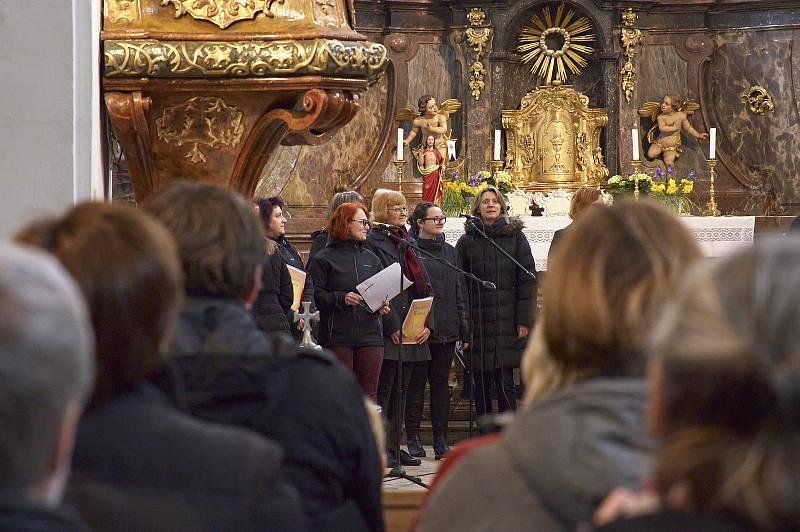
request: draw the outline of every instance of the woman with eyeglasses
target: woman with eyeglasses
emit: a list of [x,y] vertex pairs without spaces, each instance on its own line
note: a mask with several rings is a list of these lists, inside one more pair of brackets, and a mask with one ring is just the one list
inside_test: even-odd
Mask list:
[[[469,321],[466,301],[464,295],[464,285],[460,274],[435,259],[423,254],[422,259],[433,289],[434,299],[432,309],[436,329],[427,340],[432,360],[414,365],[407,398],[405,421],[409,452],[412,456],[421,457],[427,456],[419,438],[419,433],[423,409],[426,382],[430,382],[430,413],[433,435],[434,459],[439,460],[448,452],[447,433],[450,402],[448,378],[455,351],[456,342],[460,340],[464,349],[469,346]],[[455,248],[445,241],[443,232],[446,219],[439,207],[430,202],[420,202],[410,218],[411,232],[417,237],[417,245],[434,256],[454,265],[457,261]]]
[[[329,236],[326,246],[312,257],[308,269],[313,281],[315,301],[320,313],[319,343],[335,354],[342,363],[354,371],[356,378],[364,391],[374,402],[377,397],[378,381],[384,354],[384,341],[381,318],[371,312],[356,289],[357,285],[381,271],[384,267],[377,256],[364,244],[369,230],[369,225],[366,207],[360,203],[343,203],[335,210],[328,223],[327,229]],[[377,312],[382,315],[389,311],[388,303]]]
[[[397,458],[394,454],[394,443],[401,419],[413,366],[431,360],[427,340],[430,335],[433,321],[429,315],[428,325],[418,337],[414,338],[412,344],[403,345],[401,341],[401,328],[412,300],[430,296],[432,292],[427,274],[420,258],[412,247],[403,247],[402,242],[416,243],[406,228],[407,210],[405,197],[399,192],[386,189],[377,189],[372,198],[372,220],[392,227],[389,231],[372,228],[367,236],[367,244],[380,259],[384,267],[400,262],[406,278],[414,283],[391,301],[391,311],[383,318],[384,358],[378,386],[378,403],[387,415],[389,451],[388,460],[390,467],[394,467]],[[400,404],[397,403],[397,372],[401,353],[403,362]],[[420,465],[421,461],[402,450],[400,460],[403,465]]]

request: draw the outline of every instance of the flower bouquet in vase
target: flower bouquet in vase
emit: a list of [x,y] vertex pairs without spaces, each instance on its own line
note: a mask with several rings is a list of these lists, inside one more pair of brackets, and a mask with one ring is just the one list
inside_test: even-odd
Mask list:
[[656,169],[654,176],[654,181],[651,188],[651,195],[655,200],[660,202],[668,208],[680,215],[689,215],[693,209],[698,209],[696,204],[689,199],[688,195],[692,192],[696,175],[694,171],[689,171],[686,177],[678,176],[671,165],[668,165],[665,173],[660,167]]

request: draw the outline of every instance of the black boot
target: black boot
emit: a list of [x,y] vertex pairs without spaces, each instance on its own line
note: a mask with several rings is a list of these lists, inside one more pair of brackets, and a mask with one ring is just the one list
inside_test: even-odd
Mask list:
[[[405,450],[400,450],[400,460],[402,465],[407,466],[421,466],[421,460],[417,458],[414,458],[408,454]],[[388,458],[387,462],[387,466],[390,468],[396,467],[397,463],[395,456],[394,451],[389,451],[387,454]]]
[[447,442],[446,434],[443,432],[433,432],[433,444],[435,459],[440,460],[448,453],[449,449]]
[[422,445],[420,438],[418,434],[409,434],[407,443],[408,451],[411,456],[420,458],[426,456],[426,452]]

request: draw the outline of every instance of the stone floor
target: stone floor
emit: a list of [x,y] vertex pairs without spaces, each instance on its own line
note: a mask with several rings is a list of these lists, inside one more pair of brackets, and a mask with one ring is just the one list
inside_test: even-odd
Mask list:
[[[404,467],[407,474],[418,478],[427,485],[431,484],[435,476],[441,462],[434,459],[433,447],[429,446],[424,446],[428,456],[421,458],[422,464],[419,466],[406,466]],[[419,490],[423,491],[426,489],[406,479],[394,478],[383,478],[383,490]]]

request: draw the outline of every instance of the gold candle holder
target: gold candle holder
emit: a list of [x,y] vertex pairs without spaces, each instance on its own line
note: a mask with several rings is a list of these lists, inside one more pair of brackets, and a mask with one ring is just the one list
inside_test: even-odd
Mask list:
[[405,160],[395,160],[393,162],[396,168],[396,173],[398,185],[398,192],[402,193],[402,182],[404,170]]
[[503,166],[503,161],[501,160],[493,160],[491,163],[492,173],[495,177],[497,173],[502,170]]
[[717,164],[717,159],[707,159],[706,161],[709,169],[710,179],[710,186],[709,191],[710,195],[706,210],[706,214],[710,216],[721,216],[715,198],[715,168]]
[[640,193],[638,183],[639,180],[638,175],[640,172],[640,160],[632,160],[631,163],[632,170],[632,174],[634,177],[634,200],[638,201]]

